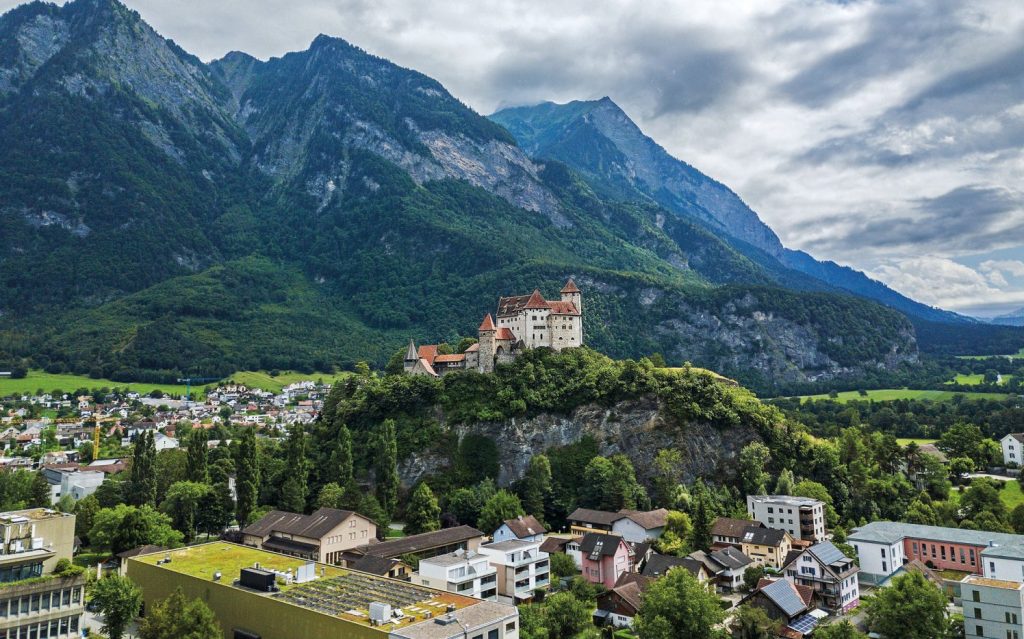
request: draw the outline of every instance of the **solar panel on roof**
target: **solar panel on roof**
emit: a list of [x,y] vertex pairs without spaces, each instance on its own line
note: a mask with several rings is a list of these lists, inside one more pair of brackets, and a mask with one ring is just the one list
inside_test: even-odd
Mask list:
[[811,615],[803,615],[789,624],[788,627],[803,634],[807,634],[816,627],[819,620],[815,617]]
[[806,604],[799,596],[794,587],[787,580],[778,580],[763,588],[762,592],[775,602],[788,616],[793,616],[806,608]]

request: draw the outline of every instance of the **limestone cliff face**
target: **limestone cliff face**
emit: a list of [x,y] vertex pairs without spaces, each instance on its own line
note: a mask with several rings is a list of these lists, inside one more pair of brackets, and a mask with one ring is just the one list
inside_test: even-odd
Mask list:
[[[605,456],[621,453],[630,457],[641,482],[648,483],[652,475],[654,458],[659,449],[676,448],[683,454],[683,480],[689,482],[699,477],[729,478],[735,474],[735,462],[742,447],[760,438],[753,426],[745,424],[726,429],[699,422],[677,425],[657,398],[648,397],[622,403],[610,408],[587,404],[566,415],[542,414],[532,418],[462,424],[450,426],[460,438],[468,434],[479,434],[494,439],[500,455],[499,485],[506,486],[523,476],[530,458],[551,448],[577,442],[589,435],[599,443],[600,453]],[[403,485],[409,487],[429,475],[445,472],[451,462],[444,454],[412,455],[399,465]]]

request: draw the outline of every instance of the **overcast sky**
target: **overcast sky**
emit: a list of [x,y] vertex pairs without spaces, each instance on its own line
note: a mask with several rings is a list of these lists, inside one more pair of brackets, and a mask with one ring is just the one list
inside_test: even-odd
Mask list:
[[[466,103],[485,115],[503,106],[610,96],[650,135],[675,155],[734,188],[789,245],[860,269],[923,302],[980,314],[1024,306],[1024,3],[1020,0],[914,0],[830,2],[809,0],[640,0],[629,2],[581,0],[436,2],[424,0],[126,0],[160,32],[207,61],[237,49],[265,58],[305,48],[319,32],[342,37],[374,53],[437,78]],[[0,10],[19,3],[0,0]]]

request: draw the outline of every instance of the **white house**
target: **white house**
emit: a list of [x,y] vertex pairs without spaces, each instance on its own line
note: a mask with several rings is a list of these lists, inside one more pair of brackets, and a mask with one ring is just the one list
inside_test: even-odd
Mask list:
[[621,536],[629,542],[638,543],[643,543],[658,539],[663,532],[667,521],[668,511],[663,508],[649,511],[639,511],[625,509],[618,511],[619,518],[612,523],[612,532]]
[[812,588],[822,602],[824,607],[832,612],[845,613],[859,604],[858,568],[854,560],[848,557],[831,542],[822,542],[805,549],[790,560],[784,568],[785,578],[795,584]]
[[497,599],[497,569],[491,565],[489,555],[459,549],[453,552],[420,560],[418,571],[411,577],[414,583],[463,595],[493,601]]
[[76,502],[96,492],[98,488],[104,481],[106,477],[106,473],[99,471],[76,471],[62,473],[61,484],[61,496],[70,495]]
[[179,448],[179,440],[161,433],[157,433],[154,437],[154,444],[155,448],[158,452],[162,450],[176,449]]
[[547,587],[550,583],[550,563],[548,554],[540,549],[542,541],[531,541],[511,540],[482,545],[479,550],[497,571],[498,595],[504,599],[516,602],[531,600],[536,589]]
[[1003,437],[1000,441],[1003,457],[1004,466],[1012,464],[1020,466],[1024,460],[1024,433],[1010,433]]
[[531,541],[538,541],[543,542],[544,535],[547,531],[533,515],[527,515],[504,521],[500,527],[494,531],[492,537],[495,542],[514,540]]

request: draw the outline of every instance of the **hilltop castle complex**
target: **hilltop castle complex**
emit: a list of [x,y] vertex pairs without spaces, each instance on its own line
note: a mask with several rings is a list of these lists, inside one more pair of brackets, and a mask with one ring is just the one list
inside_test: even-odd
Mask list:
[[583,345],[582,314],[582,294],[571,278],[560,292],[560,300],[545,300],[538,289],[529,295],[498,298],[496,320],[488,312],[479,328],[479,341],[460,354],[438,354],[438,345],[423,345],[418,348],[411,339],[404,360],[405,373],[437,376],[456,370],[475,370],[485,373],[492,372],[496,364],[510,362],[526,349],[544,347],[560,350],[564,348],[577,347]]

